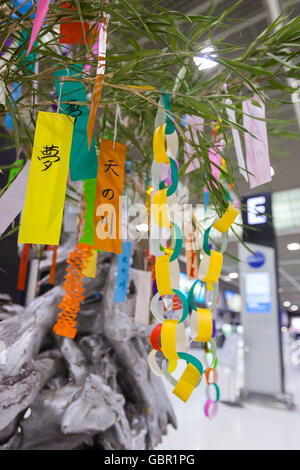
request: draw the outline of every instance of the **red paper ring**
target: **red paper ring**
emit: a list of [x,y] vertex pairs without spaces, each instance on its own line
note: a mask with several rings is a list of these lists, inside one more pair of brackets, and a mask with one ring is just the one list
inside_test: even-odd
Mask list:
[[151,333],[150,339],[152,347],[156,350],[161,351],[160,341],[160,337],[162,325],[162,323],[158,323],[153,329]]
[[218,410],[218,405],[214,400],[208,399],[205,404],[204,407],[204,412],[206,417],[210,419],[212,419],[216,414]]

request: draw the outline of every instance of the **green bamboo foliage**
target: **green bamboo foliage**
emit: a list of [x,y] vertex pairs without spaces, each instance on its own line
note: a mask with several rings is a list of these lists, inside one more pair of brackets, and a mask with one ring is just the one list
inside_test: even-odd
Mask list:
[[[128,156],[136,173],[148,177],[152,160],[152,142],[154,123],[160,93],[170,93],[173,118],[177,129],[182,138],[179,156],[182,177],[187,166],[183,161],[183,148],[184,130],[181,119],[186,113],[201,116],[205,121],[205,133],[192,158],[199,159],[200,169],[183,178],[188,178],[191,192],[198,201],[202,199],[204,183],[209,187],[211,200],[219,213],[227,204],[226,193],[223,184],[214,180],[208,158],[208,149],[214,145],[211,136],[212,123],[219,123],[226,144],[222,154],[226,162],[226,170],[220,170],[228,183],[235,184],[239,176],[236,159],[231,146],[231,124],[228,120],[224,100],[230,98],[238,120],[236,126],[241,133],[245,131],[242,125],[242,101],[257,92],[272,110],[290,100],[290,95],[295,91],[286,83],[286,77],[300,79],[300,17],[287,17],[285,12],[250,44],[237,45],[227,42],[230,28],[241,19],[231,19],[235,8],[244,0],[240,0],[217,16],[212,9],[202,15],[188,15],[163,8],[164,1],[112,0],[107,4],[101,0],[83,1],[70,1],[78,9],[67,13],[77,21],[89,21],[91,29],[100,21],[104,10],[110,14],[105,83],[100,104],[94,134],[96,145],[102,136],[112,132],[114,125],[116,105],[120,106],[123,120],[118,123],[118,140],[128,146]],[[0,52],[4,54],[1,59],[0,76],[7,92],[6,105],[0,112],[0,119],[8,111],[13,115],[14,131],[7,146],[22,147],[29,157],[33,138],[37,110],[51,110],[51,104],[57,104],[57,98],[53,97],[54,85],[53,71],[76,64],[87,64],[91,49],[88,44],[72,46],[66,54],[66,48],[59,45],[59,24],[65,13],[61,0],[54,0],[50,5],[46,20],[32,50],[31,58],[24,60],[34,19],[29,17],[35,10],[35,6],[23,16],[13,7],[13,2],[0,1]],[[210,72],[200,72],[193,62],[193,56],[201,54],[202,48],[209,43],[215,47],[217,55],[214,59],[219,65]],[[96,57],[90,71],[84,75],[82,80],[86,89],[89,106],[96,72]],[[273,118],[267,121],[273,135],[291,135],[284,127],[282,122]],[[11,88],[13,83],[22,84],[22,95],[15,104],[12,99]],[[129,86],[154,86],[155,91],[142,91]],[[14,43],[9,48],[4,45],[8,37],[13,37]],[[39,73],[34,73],[35,57],[39,63]],[[274,98],[274,91],[280,91],[280,98]]]

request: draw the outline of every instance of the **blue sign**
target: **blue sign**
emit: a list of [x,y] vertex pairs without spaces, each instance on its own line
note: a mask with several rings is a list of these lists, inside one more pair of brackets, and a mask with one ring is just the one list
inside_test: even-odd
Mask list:
[[264,265],[265,261],[265,256],[262,252],[256,251],[255,254],[252,254],[247,257],[247,261],[249,265],[250,266],[254,268],[258,268]]
[[245,278],[245,285],[246,309],[247,313],[262,314],[267,314],[271,313],[271,295],[270,274],[267,272],[254,272],[250,273],[246,273]]

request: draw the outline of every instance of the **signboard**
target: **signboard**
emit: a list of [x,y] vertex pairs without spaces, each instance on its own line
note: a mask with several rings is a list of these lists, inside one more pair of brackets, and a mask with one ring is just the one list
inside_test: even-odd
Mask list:
[[271,313],[271,303],[270,280],[270,274],[267,272],[250,272],[245,274],[245,285],[246,307],[246,313],[254,313],[267,314]]
[[275,246],[275,234],[272,219],[271,194],[266,192],[249,196],[244,196],[242,199],[242,216],[244,228],[243,233],[243,241],[246,242],[258,243],[262,245],[271,246]]

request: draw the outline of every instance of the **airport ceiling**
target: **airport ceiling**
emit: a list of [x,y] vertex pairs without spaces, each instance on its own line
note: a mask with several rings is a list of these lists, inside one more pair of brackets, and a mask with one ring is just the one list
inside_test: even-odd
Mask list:
[[[300,157],[299,153],[300,141],[283,138],[269,138],[271,164],[275,172],[271,183],[251,191],[246,183],[240,182],[238,186],[241,194],[250,194],[255,192],[266,191],[277,192],[300,187]],[[300,242],[300,203],[299,210],[295,217],[299,219],[296,228],[277,233],[277,241],[280,285],[281,298],[299,306],[300,315],[300,251],[291,251],[287,250],[287,244],[293,242]],[[270,4],[274,0],[245,0],[229,16],[243,20],[233,26],[227,38],[228,42],[239,44],[249,42],[255,39],[271,22]],[[216,14],[237,2],[233,0],[166,0],[162,3],[166,8],[179,10],[187,14],[195,14],[204,13],[213,2],[216,6]],[[281,10],[289,5],[293,16],[300,15],[300,0],[280,0]],[[286,104],[281,107],[278,118],[286,120],[290,120],[295,118],[295,112],[292,104]],[[238,270],[237,264],[227,257],[224,266],[224,273]],[[236,256],[239,249],[236,242],[230,242],[229,249]],[[298,130],[296,119],[294,124],[289,124],[286,130]]]

